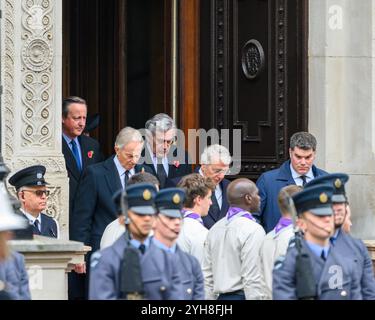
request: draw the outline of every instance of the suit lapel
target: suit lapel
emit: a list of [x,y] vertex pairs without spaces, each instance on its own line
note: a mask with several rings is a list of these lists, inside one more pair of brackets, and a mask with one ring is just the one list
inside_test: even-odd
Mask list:
[[62,148],[65,159],[67,169],[70,171],[71,175],[73,175],[76,180],[79,180],[80,178],[81,173],[79,171],[74,157],[71,150],[63,136],[62,138]]
[[112,194],[121,189],[122,189],[122,186],[119,174],[113,160],[115,156],[112,156],[103,163],[104,169],[105,170],[106,170],[105,178],[108,186],[111,191]]
[[148,150],[146,143],[145,142],[144,151],[144,161],[145,159],[144,165],[150,168],[152,174],[156,176],[156,172],[154,167],[151,155]]

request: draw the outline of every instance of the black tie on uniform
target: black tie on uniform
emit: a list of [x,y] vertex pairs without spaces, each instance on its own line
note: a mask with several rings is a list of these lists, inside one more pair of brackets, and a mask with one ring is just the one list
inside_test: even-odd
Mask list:
[[302,184],[303,188],[306,184],[307,182],[306,176],[305,175],[301,175],[300,178],[301,178],[303,183]]
[[141,244],[140,245],[138,248],[142,254],[144,254],[146,249],[146,247],[143,243]]
[[39,229],[39,220],[36,219],[34,222],[33,227],[34,234],[40,235],[41,233]]
[[164,188],[166,182],[167,176],[166,172],[162,163],[162,159],[158,159],[157,166],[157,176],[160,183],[160,189]]
[[322,250],[321,255],[322,256],[320,256],[323,261],[326,261],[325,253],[324,250]]
[[128,183],[128,181],[130,177],[130,171],[128,170],[125,171],[124,180],[124,188],[126,188]]

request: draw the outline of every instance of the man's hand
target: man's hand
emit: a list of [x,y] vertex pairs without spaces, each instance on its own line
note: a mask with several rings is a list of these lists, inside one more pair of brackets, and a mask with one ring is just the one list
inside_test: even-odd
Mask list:
[[74,269],[75,272],[79,274],[87,273],[86,272],[86,264],[84,263],[80,264],[75,264]]

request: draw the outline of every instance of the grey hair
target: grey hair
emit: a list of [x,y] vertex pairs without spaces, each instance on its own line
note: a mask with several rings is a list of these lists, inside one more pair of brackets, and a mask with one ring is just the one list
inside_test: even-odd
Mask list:
[[313,149],[311,150],[316,151],[317,142],[315,137],[311,134],[307,132],[298,132],[293,134],[290,140],[290,147],[292,150],[296,147],[297,147],[304,150],[308,150]]
[[70,105],[75,103],[78,104],[82,104],[86,106],[87,109],[87,104],[85,100],[83,98],[75,96],[71,96],[63,99],[62,108],[62,116],[65,120],[67,118],[69,111],[69,107]]
[[145,129],[149,130],[154,136],[156,134],[154,133],[158,130],[165,132],[177,128],[173,119],[168,115],[164,113],[159,113],[154,116],[145,123]]
[[225,164],[225,165],[229,165],[232,161],[232,159],[230,153],[227,148],[223,146],[218,144],[215,144],[210,146],[205,148],[205,149],[201,155],[201,164],[210,164],[214,163],[215,160],[219,160]]
[[126,145],[131,142],[139,142],[143,143],[144,141],[142,136],[140,132],[137,130],[133,128],[128,126],[128,127],[123,128],[118,134],[116,138],[115,145],[117,147],[122,148]]

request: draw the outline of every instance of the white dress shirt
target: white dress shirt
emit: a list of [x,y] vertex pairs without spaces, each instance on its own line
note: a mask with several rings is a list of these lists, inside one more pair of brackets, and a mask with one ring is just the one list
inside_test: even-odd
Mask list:
[[[298,186],[302,186],[303,185],[303,181],[300,174],[295,171],[291,163],[290,166],[291,173],[296,185]],[[305,174],[306,178],[306,183],[307,183],[314,179],[314,174],[313,176],[312,168],[310,168],[310,170]]]
[[[117,169],[120,178],[121,184],[123,189],[125,189],[125,174],[126,170],[120,163],[118,159],[117,155],[116,155],[113,160]],[[129,180],[135,173],[135,169],[133,168],[129,170]]]
[[[25,215],[28,220],[30,224],[30,225],[34,225],[36,219],[37,220],[39,221],[39,225],[38,228],[41,233],[42,227],[41,213],[40,212],[37,218],[36,218],[24,210],[25,209],[20,208],[21,212]],[[56,238],[59,239],[60,232],[58,231],[60,230],[58,221],[54,218],[52,219],[55,221],[57,229],[57,233]]]
[[[156,174],[157,173],[157,169],[158,159],[154,153],[153,153],[149,144],[147,142],[147,145],[148,151],[151,156],[151,157]],[[162,163],[167,176],[168,178],[169,170],[169,165],[167,156],[164,156],[162,159]]]

